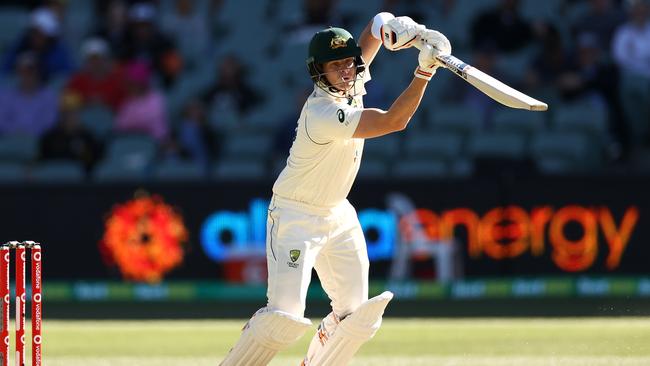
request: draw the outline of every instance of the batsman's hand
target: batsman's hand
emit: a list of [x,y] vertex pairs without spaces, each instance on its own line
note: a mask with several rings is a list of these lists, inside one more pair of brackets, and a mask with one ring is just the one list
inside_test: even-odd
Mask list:
[[385,48],[392,51],[395,51],[408,48],[414,45],[420,38],[420,33],[426,30],[425,26],[421,25],[417,23],[407,16],[401,16],[388,20],[382,27],[381,32],[382,42]]
[[419,37],[416,44],[416,48],[422,49],[426,45],[430,45],[439,52],[439,55],[451,55],[452,49],[450,42],[445,35],[440,32],[433,30],[425,29],[419,33]]
[[441,53],[431,45],[426,44],[421,47],[418,57],[418,62],[419,64],[414,73],[415,77],[417,77],[429,81],[435,73],[438,67],[441,66],[440,62],[435,57],[441,54]]

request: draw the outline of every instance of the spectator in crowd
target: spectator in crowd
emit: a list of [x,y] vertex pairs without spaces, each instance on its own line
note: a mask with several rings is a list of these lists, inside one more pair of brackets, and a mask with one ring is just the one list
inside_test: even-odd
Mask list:
[[20,134],[39,137],[55,123],[57,115],[57,97],[54,91],[43,84],[37,57],[33,52],[25,52],[16,58],[16,75],[17,81],[16,85],[0,92],[0,134]]
[[212,161],[218,154],[220,137],[214,133],[208,123],[206,115],[205,105],[200,99],[196,98],[189,101],[184,109],[182,120],[175,132],[173,144],[176,151],[174,153],[183,158],[201,164],[204,168],[207,175]]
[[59,37],[60,25],[59,21],[54,12],[47,8],[38,8],[32,12],[29,27],[10,50],[4,59],[3,68],[4,72],[10,72],[14,69],[18,56],[28,51],[37,57],[38,64],[40,68],[40,73],[44,80],[48,80],[53,77],[60,76],[65,76],[73,70],[73,63],[65,46]]
[[629,0],[628,5],[628,21],[616,30],[612,47],[614,60],[622,72],[620,92],[620,98],[626,118],[630,142],[636,145],[643,144],[648,144],[650,128],[650,5],[648,0]]
[[67,86],[68,89],[83,97],[83,105],[100,104],[115,110],[119,107],[124,98],[126,93],[123,80],[122,72],[112,60],[107,42],[100,38],[90,38],[83,43],[81,51],[84,61],[82,69],[72,76]]
[[573,34],[575,39],[581,34],[590,34],[596,37],[598,44],[603,45],[610,45],[614,33],[616,29],[625,19],[624,12],[617,6],[615,6],[612,0],[589,0],[589,8],[587,13],[577,20],[573,27]]
[[175,41],[179,48],[184,60],[187,60],[193,67],[207,55],[210,42],[210,36],[208,20],[206,15],[197,10],[195,2],[191,0],[176,0],[173,13],[169,14],[163,19],[162,28],[165,33],[174,37]]
[[307,44],[314,32],[324,28],[332,24],[341,24],[345,25],[348,23],[345,19],[341,19],[334,11],[336,5],[334,0],[303,0],[302,5],[302,11],[298,20],[289,26],[289,42],[300,44]]
[[576,42],[575,53],[573,57],[565,62],[564,68],[556,80],[556,86],[566,101],[583,100],[588,99],[606,109],[607,107],[606,95],[609,90],[614,90],[617,82],[616,77],[616,70],[608,66],[604,59],[601,50],[601,46],[598,42],[597,35],[590,33],[584,33],[577,36]]
[[115,130],[119,132],[129,132],[144,133],[151,136],[159,142],[163,143],[168,135],[168,127],[164,96],[151,86],[151,69],[146,63],[139,61],[135,61],[125,65],[125,77],[127,84],[127,97],[121,105],[116,116]]
[[136,3],[129,8],[129,24],[126,36],[124,40],[124,48],[120,58],[124,61],[138,60],[147,62],[152,65],[157,75],[161,76],[164,87],[171,87],[183,69],[183,61],[173,42],[166,36],[162,34],[155,24],[156,14],[156,8],[151,3]]
[[500,4],[497,8],[481,14],[473,21],[471,29],[472,39],[472,45],[475,50],[485,43],[490,43],[495,45],[498,52],[507,53],[519,51],[530,45],[534,38],[533,26],[523,19],[519,12],[519,0],[501,0]]
[[60,25],[59,38],[65,40],[66,45],[72,49],[77,49],[92,27],[94,20],[92,17],[96,1],[74,2],[67,0],[45,0],[42,4],[54,13],[58,20]]
[[279,121],[276,127],[276,132],[274,137],[273,156],[274,161],[281,159],[282,161],[280,165],[283,167],[286,163],[286,159],[294,139],[295,139],[297,123],[306,100],[313,91],[310,87],[303,89],[299,89],[294,98],[294,107],[292,111]]
[[128,8],[125,0],[100,1],[97,8],[97,18],[102,19],[99,26],[94,35],[99,38],[105,39],[109,45],[111,52],[114,56],[122,56],[125,52],[124,48],[128,24]]
[[100,157],[102,149],[100,144],[87,129],[85,129],[80,120],[79,111],[82,105],[82,99],[81,95],[71,92],[66,92],[61,96],[59,118],[58,123],[41,138],[40,143],[40,160],[52,160],[65,159],[78,161],[83,164],[89,172]]
[[[499,108],[497,104],[483,93],[475,88],[462,88],[462,100],[463,104],[479,111],[482,118],[482,123],[484,127],[489,127],[488,125],[495,110]],[[489,43],[485,43],[473,51],[471,64],[480,70],[500,80],[506,80],[496,67],[496,62],[497,52],[494,45]]]
[[[448,9],[449,3],[454,1],[447,0],[443,1],[432,2],[428,0],[410,0],[406,1],[402,0],[384,0],[381,9],[384,11],[396,14],[402,14],[411,18],[418,23],[422,24],[426,24],[426,20],[429,15],[425,12],[435,7],[436,11],[444,10]],[[434,29],[439,29],[437,24]]]
[[217,82],[202,96],[205,103],[211,105],[226,114],[230,114],[234,112],[237,116],[243,116],[257,106],[262,102],[262,95],[251,87],[245,78],[244,67],[237,57],[231,55],[224,57],[223,61],[217,64]]
[[621,68],[626,72],[631,73],[649,80],[650,78],[650,6],[648,0],[629,0],[629,18],[627,22],[617,29],[614,37],[613,48],[614,59]]
[[545,100],[552,104],[559,97],[556,88],[554,84],[559,75],[563,72],[569,59],[559,32],[554,26],[548,26],[540,38],[540,48],[533,57],[532,63],[526,75],[523,88],[526,90],[534,90],[536,95],[545,96]]

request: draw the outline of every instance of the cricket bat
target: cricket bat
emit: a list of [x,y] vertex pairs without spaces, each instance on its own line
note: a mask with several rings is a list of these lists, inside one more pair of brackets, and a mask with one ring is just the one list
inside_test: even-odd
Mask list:
[[[535,111],[547,111],[548,105],[525,94],[509,86],[472,66],[457,58],[452,55],[445,55],[435,57],[446,68],[494,100],[506,106],[513,108]],[[418,49],[422,47],[417,42],[413,45]]]
[[513,108],[535,111],[547,111],[548,105],[525,94],[509,86],[487,74],[451,55],[436,56],[441,65],[446,68],[469,83],[494,100],[506,106]]

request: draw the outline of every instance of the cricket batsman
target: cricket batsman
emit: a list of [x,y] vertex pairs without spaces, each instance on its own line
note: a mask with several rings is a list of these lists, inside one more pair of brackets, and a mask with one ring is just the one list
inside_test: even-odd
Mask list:
[[[357,41],[344,29],[331,27],[317,32],[310,41],[307,62],[307,67],[315,88],[304,105],[297,123],[296,134],[286,166],[273,185],[273,196],[268,210],[266,247],[268,271],[267,305],[256,312],[244,327],[240,338],[222,362],[222,366],[250,366],[267,365],[276,354],[301,338],[312,325],[304,316],[307,291],[314,267],[331,303],[332,311],[322,320],[302,362],[302,366],[343,366],[348,364],[361,345],[372,338],[381,325],[383,312],[393,295],[388,291],[368,300],[368,276],[369,264],[365,239],[355,209],[346,199],[359,169],[365,140],[404,130],[418,107],[428,83],[440,65],[435,57],[452,53],[450,43],[444,35],[416,23],[410,17],[397,17],[385,12],[376,15],[366,27]],[[369,69],[381,45],[392,51],[408,48],[418,43],[420,50],[412,82],[386,111],[363,107],[364,84],[371,79]]]

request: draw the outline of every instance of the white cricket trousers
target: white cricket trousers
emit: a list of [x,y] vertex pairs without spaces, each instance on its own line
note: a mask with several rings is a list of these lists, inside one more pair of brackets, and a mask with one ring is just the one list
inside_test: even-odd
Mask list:
[[369,263],[364,235],[354,207],[346,200],[332,208],[325,209],[274,196],[269,206],[266,247],[268,270],[268,307],[287,312],[299,317],[304,317],[306,297],[312,274],[312,268],[315,268],[323,288],[330,299],[333,312],[342,317],[351,313],[362,303],[368,299],[368,277]]

